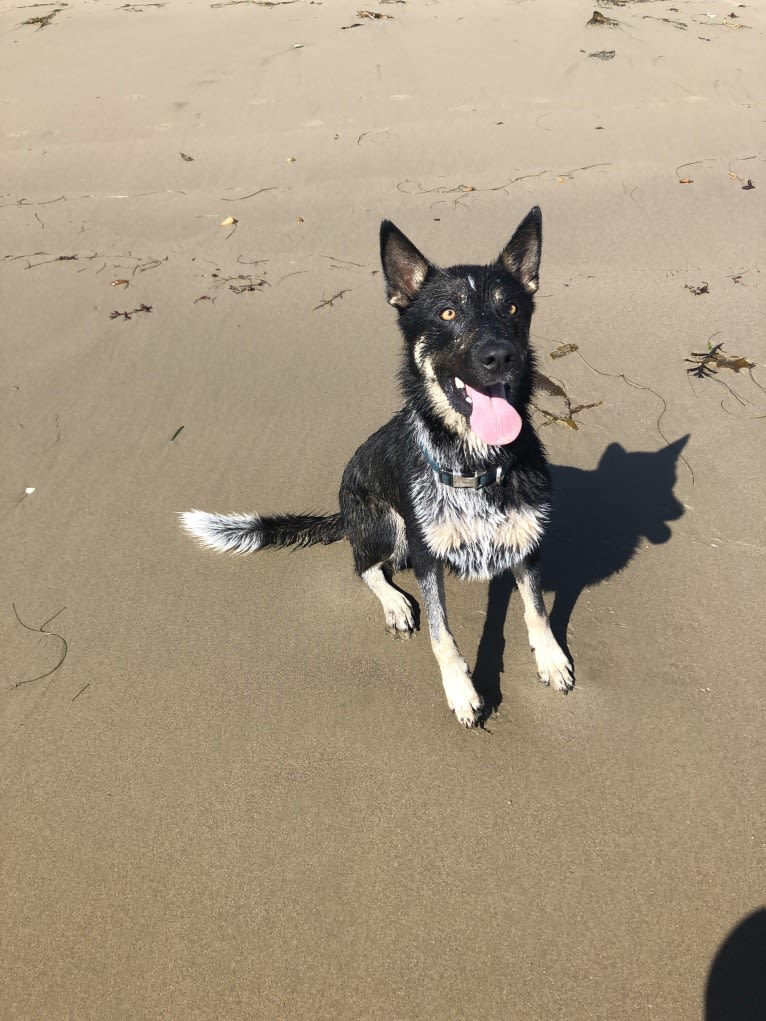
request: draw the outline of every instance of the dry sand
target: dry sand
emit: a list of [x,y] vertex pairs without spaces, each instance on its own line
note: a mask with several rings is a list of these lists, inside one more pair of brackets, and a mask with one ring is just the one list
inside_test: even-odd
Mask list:
[[[764,886],[764,332],[763,9],[714,0],[609,4],[616,26],[586,27],[593,6],[549,0],[373,4],[378,21],[357,17],[354,3],[113,4],[72,0],[42,26],[20,24],[55,8],[0,2],[2,575],[0,579],[2,860],[0,1016],[15,1019],[674,1019],[762,1017],[764,922]],[[398,336],[377,269],[377,224],[389,216],[437,262],[490,260],[534,203],[544,208],[545,244],[535,335],[543,369],[569,393],[578,430],[566,427],[563,399],[543,397],[536,417],[556,468],[558,511],[546,559],[549,599],[576,662],[578,688],[566,699],[536,684],[517,597],[479,584],[448,583],[451,622],[482,687],[503,697],[486,731],[462,732],[446,710],[427,636],[396,644],[385,635],[378,606],[354,578],[347,546],[234,560],[202,553],[177,529],[174,512],[194,506],[223,510],[334,509],[341,468],[352,451],[397,405]],[[697,380],[685,360],[711,342],[756,366]],[[557,361],[548,355],[563,342],[580,349]]]

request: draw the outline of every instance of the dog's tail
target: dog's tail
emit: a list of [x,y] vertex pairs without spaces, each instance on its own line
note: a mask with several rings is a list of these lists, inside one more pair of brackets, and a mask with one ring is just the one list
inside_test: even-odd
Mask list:
[[195,509],[180,514],[180,523],[185,530],[195,537],[205,546],[218,551],[245,554],[264,548],[283,548],[287,547],[304,548],[318,543],[329,544],[343,539],[346,533],[340,513],[329,515],[278,515],[262,517],[256,514],[227,514],[209,513]]

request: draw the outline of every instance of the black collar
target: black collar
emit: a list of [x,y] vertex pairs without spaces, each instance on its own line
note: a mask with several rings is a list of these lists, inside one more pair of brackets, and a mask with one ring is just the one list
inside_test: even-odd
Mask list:
[[507,473],[508,467],[500,466],[470,475],[463,475],[444,470],[436,463],[422,444],[419,446],[425,459],[433,470],[440,482],[453,488],[480,489],[501,482]]

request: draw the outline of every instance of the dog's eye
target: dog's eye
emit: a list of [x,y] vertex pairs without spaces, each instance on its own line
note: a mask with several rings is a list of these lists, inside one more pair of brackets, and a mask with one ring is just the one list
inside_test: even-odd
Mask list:
[[451,321],[455,320],[457,316],[457,311],[453,308],[444,308],[440,314],[440,318],[445,321]]
[[517,306],[515,304],[511,304],[508,309],[509,315],[514,316],[517,314],[518,310]]

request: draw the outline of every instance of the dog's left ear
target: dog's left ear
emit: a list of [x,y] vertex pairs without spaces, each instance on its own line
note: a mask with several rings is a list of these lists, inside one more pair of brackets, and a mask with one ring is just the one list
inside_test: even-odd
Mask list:
[[512,238],[500,254],[498,262],[508,270],[522,285],[529,293],[535,293],[539,285],[539,272],[542,238],[542,215],[539,206],[534,206],[518,227]]
[[387,295],[389,303],[401,310],[407,307],[417,296],[432,267],[430,263],[409,240],[391,221],[386,220],[381,223],[380,236],[381,258],[387,289]]

